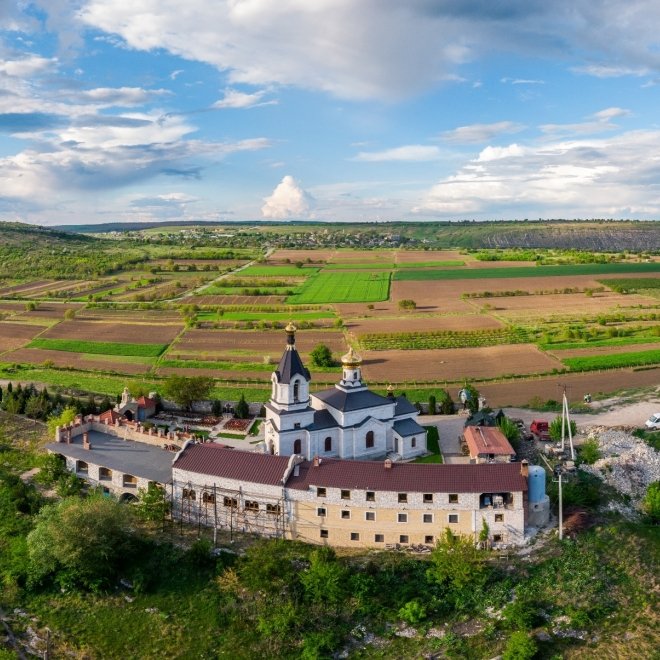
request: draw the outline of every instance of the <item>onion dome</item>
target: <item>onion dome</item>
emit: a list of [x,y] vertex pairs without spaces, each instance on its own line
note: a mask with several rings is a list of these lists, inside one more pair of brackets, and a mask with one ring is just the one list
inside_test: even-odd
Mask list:
[[356,367],[361,365],[362,359],[360,355],[356,353],[352,347],[350,347],[348,352],[341,358],[342,365],[346,367]]

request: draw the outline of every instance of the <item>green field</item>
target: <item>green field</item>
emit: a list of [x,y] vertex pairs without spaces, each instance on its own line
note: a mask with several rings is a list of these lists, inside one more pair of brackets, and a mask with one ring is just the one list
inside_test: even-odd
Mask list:
[[572,370],[577,371],[584,371],[602,369],[641,366],[660,364],[660,350],[645,351],[617,354],[567,358],[561,361]]
[[215,285],[198,292],[196,295],[206,296],[207,295],[254,295],[254,293],[245,293],[257,291],[262,292],[258,295],[287,295],[290,291],[294,291],[299,285],[294,284],[284,287],[273,287],[265,283],[254,287],[253,285],[236,287],[227,286],[219,287]]
[[26,346],[31,348],[100,355],[134,356],[141,357],[157,357],[167,349],[168,344],[139,344],[85,341],[64,339],[56,339],[36,338]]
[[492,346],[506,344],[528,343],[535,340],[526,329],[513,327],[489,330],[469,331],[442,331],[395,333],[373,333],[365,334],[360,337],[360,344],[362,348],[372,350],[407,350],[440,349]]
[[293,304],[326,303],[372,302],[387,300],[389,296],[390,274],[382,272],[367,273],[339,272],[322,272],[309,279],[300,289],[298,293],[288,298],[287,302]]
[[376,271],[381,270],[393,270],[397,266],[393,263],[377,263],[372,262],[368,263],[329,263],[325,266],[324,271],[339,270],[372,270]]
[[308,277],[318,272],[319,269],[314,267],[303,267],[299,268],[294,265],[286,266],[264,265],[254,265],[247,268],[236,273],[237,276],[244,277]]
[[396,268],[401,269],[430,268],[455,267],[460,267],[465,265],[465,262],[460,260],[446,260],[444,261],[434,261],[418,262],[400,263],[396,264]]
[[596,347],[621,346],[660,342],[660,336],[655,336],[641,335],[632,337],[617,337],[609,339],[604,339],[588,341],[576,341],[538,344],[540,349],[548,351],[580,349]]
[[562,266],[514,267],[469,269],[461,270],[419,270],[413,269],[398,271],[394,274],[394,280],[445,280],[515,278],[565,276],[610,274],[611,273],[660,273],[660,263],[607,263],[605,264],[574,264]]
[[633,293],[641,290],[660,289],[660,278],[617,278],[615,279],[609,279],[599,280],[600,283],[620,293]]

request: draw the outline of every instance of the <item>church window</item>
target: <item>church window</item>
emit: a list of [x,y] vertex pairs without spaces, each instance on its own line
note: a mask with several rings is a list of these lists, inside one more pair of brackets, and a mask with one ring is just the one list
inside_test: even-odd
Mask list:
[[215,504],[215,495],[216,494],[204,492],[206,493],[203,493],[202,500],[204,504]]
[[429,493],[425,493],[424,495],[423,493],[423,502],[426,503],[433,503],[433,494]]
[[194,490],[188,489],[183,489],[182,496],[183,499],[194,500],[192,501],[196,500],[196,494]]
[[366,501],[373,502],[375,501],[375,492],[373,491],[367,491],[366,494]]
[[294,429],[299,429],[301,428],[301,424],[300,422],[296,422],[295,424],[294,422]]
[[245,510],[252,511],[259,511],[259,503],[256,501],[245,500]]
[[326,488],[324,487],[317,487],[317,497],[326,497]]
[[278,515],[281,513],[281,509],[280,504],[267,504],[266,507],[266,512],[270,514]]
[[414,448],[416,447],[416,439],[414,436],[411,440],[411,447]]
[[324,445],[324,449],[327,453],[328,452],[332,451],[332,438],[329,436],[325,438]]
[[365,442],[366,448],[373,448],[374,446],[374,433],[373,431],[369,431],[366,435]]
[[294,384],[293,393],[293,398],[296,403],[299,399],[299,392],[300,384],[297,380]]
[[350,510],[342,510],[341,513],[341,518],[344,519],[349,519],[351,518],[351,514]]
[[351,499],[350,494],[350,490],[341,490],[341,499],[348,500],[350,500]]
[[293,447],[293,453],[296,454],[300,454],[301,452],[301,440],[297,438],[294,442]]
[[407,497],[407,493],[399,493],[398,496],[398,503],[407,503],[408,501]]
[[233,508],[237,508],[237,502],[236,498],[226,497],[224,497],[223,501],[223,505],[226,507]]

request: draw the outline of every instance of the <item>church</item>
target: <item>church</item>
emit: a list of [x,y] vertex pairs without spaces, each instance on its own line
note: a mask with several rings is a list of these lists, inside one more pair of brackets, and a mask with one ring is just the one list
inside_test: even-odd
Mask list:
[[296,327],[290,323],[286,326],[287,344],[277,368],[271,376],[272,387],[270,400],[266,405],[265,440],[268,453],[283,456],[299,455],[310,461],[315,457],[360,460],[378,460],[386,457],[394,461],[406,460],[426,454],[426,430],[415,421],[419,411],[403,396],[395,397],[389,387],[387,396],[381,396],[369,390],[362,380],[360,356],[351,348],[342,358],[342,378],[334,387],[310,394],[310,372],[304,365],[295,345]]

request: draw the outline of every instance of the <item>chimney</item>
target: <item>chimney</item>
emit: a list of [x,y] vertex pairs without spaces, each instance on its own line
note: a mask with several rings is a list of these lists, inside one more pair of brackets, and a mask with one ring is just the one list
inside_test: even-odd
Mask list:
[[523,460],[522,462],[521,460],[521,467],[520,472],[522,476],[527,478],[529,474],[529,464],[527,460]]
[[387,469],[391,469],[393,464],[391,458],[390,460],[389,458],[384,461],[384,468]]
[[83,449],[89,450],[93,449],[89,440],[89,436],[88,432],[84,432],[83,435]]
[[315,455],[313,459],[313,467],[317,468],[320,464],[320,459],[318,455]]

